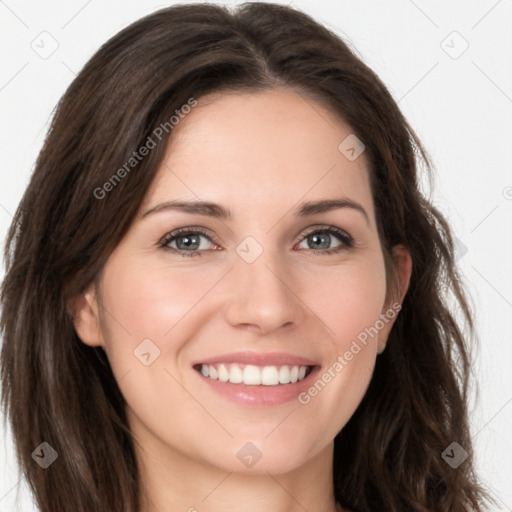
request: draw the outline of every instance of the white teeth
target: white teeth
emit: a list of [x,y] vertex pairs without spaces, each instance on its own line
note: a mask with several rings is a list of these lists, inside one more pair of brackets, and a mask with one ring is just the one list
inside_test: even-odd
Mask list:
[[219,381],[223,382],[227,382],[229,380],[230,374],[229,376],[229,371],[226,366],[227,365],[221,364],[218,367],[218,371]]
[[243,371],[243,380],[244,384],[249,385],[261,385],[261,372],[259,368],[253,365],[246,365]]
[[275,386],[281,384],[295,383],[304,379],[306,375],[308,367],[295,365],[296,366],[269,366],[261,367],[254,365],[222,364],[216,364],[214,365],[201,365],[201,371],[202,375],[209,378],[223,382],[229,382],[234,384],[257,385]]
[[284,366],[280,368],[279,373],[279,381],[280,383],[285,384],[290,383],[290,372],[288,366]]
[[231,383],[238,384],[243,382],[243,373],[240,367],[236,365],[231,365],[229,373],[229,380]]
[[275,366],[266,366],[261,371],[261,383],[264,385],[275,385],[279,384],[279,372]]
[[209,377],[213,379],[218,379],[218,372],[214,365],[209,365]]

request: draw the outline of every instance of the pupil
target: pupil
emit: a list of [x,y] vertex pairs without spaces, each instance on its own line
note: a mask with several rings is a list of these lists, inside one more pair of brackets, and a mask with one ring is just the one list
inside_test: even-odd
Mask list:
[[[329,248],[330,242],[330,236],[327,234],[316,234],[310,236],[310,241],[314,244],[315,244],[320,241],[320,247],[318,244],[317,247],[318,248],[326,249]],[[324,240],[324,241],[323,245],[322,243],[322,236]]]
[[188,236],[183,236],[177,240],[177,244],[178,246],[182,245],[184,247],[178,247],[181,248],[189,248],[189,250],[193,244],[194,247],[192,248],[196,249],[199,244],[197,235],[190,235]]

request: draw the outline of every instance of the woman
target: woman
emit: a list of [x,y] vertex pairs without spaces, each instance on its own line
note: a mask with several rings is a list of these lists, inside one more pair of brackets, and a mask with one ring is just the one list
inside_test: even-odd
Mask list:
[[2,301],[2,398],[14,432],[19,458],[41,511],[166,511],[170,510],[481,511],[486,497],[474,476],[467,416],[469,344],[446,304],[448,291],[456,298],[469,328],[472,321],[454,263],[453,240],[445,219],[419,192],[416,158],[429,166],[424,150],[381,81],[339,38],[301,12],[283,6],[255,3],[243,5],[232,13],[221,7],[200,4],[169,7],[138,21],[108,41],[86,65],[61,100],[35,170],[8,234]]

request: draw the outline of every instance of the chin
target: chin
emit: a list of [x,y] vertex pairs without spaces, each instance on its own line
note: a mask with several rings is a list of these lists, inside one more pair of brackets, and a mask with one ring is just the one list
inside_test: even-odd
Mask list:
[[269,473],[274,475],[290,473],[302,466],[326,447],[319,446],[319,441],[306,440],[305,436],[277,435],[272,439],[273,434],[264,434],[269,437],[262,436],[250,438],[244,436],[243,441],[239,437],[222,446],[220,442],[217,446],[216,453],[210,463],[218,468],[228,472],[257,475],[265,475]]

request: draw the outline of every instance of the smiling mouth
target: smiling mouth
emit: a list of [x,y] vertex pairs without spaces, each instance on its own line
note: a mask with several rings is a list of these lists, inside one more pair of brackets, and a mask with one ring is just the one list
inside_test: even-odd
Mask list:
[[234,363],[226,364],[221,363],[219,364],[198,364],[194,366],[195,370],[201,373],[204,377],[222,382],[228,382],[234,384],[241,384],[249,386],[276,386],[287,385],[302,381],[307,377],[312,370],[314,366],[298,365],[278,365],[260,366],[248,364],[238,364]]

